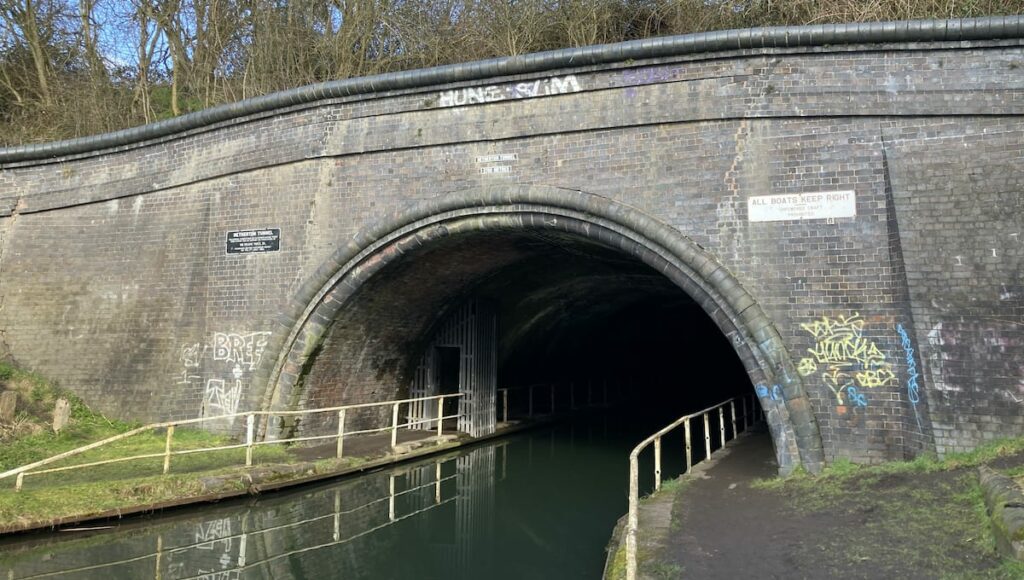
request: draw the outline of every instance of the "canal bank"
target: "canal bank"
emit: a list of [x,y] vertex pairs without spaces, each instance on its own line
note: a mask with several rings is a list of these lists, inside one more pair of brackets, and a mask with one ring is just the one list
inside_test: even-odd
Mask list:
[[[626,422],[612,414],[594,413],[563,423],[546,425],[427,458],[261,496],[243,497],[141,517],[90,525],[90,531],[22,535],[0,542],[0,577],[29,578],[47,575],[188,578],[217,573],[224,577],[287,578],[292,577],[419,578],[598,578],[604,566],[605,546],[617,519],[625,512],[629,449],[650,430],[650,418]],[[675,474],[682,463],[665,466]]]
[[[398,450],[392,451],[388,438],[370,437],[354,446],[358,455],[351,455],[344,459],[332,459],[324,448],[298,448],[289,455],[294,461],[265,464],[249,468],[239,467],[182,475],[169,480],[172,485],[179,484],[177,490],[169,493],[169,497],[156,501],[132,502],[132,491],[147,492],[157,487],[162,478],[154,477],[125,482],[124,500],[117,507],[66,514],[60,516],[41,518],[24,517],[0,522],[0,536],[4,535],[83,525],[89,525],[193,505],[216,502],[248,495],[252,496],[329,479],[356,475],[391,465],[407,462],[477,444],[548,424],[555,417],[537,417],[531,420],[500,423],[494,433],[474,438],[466,436],[448,436],[436,441],[406,436]],[[0,489],[0,502],[13,502],[33,495],[33,490],[18,492]],[[74,494],[74,488],[65,491]]]
[[[1016,478],[1024,475],[1024,439],[995,442],[969,454],[952,455],[941,461],[926,457],[911,461],[864,467],[838,460],[817,477],[801,473],[785,479],[776,477],[775,464],[764,455],[772,447],[768,437],[755,435],[741,438],[674,487],[650,497],[641,510],[639,578],[678,578],[729,579],[756,575],[760,578],[947,578],[1014,579],[1024,577],[1024,564],[999,555],[979,482],[977,466],[987,465]],[[624,578],[624,566],[608,566],[607,580]]]

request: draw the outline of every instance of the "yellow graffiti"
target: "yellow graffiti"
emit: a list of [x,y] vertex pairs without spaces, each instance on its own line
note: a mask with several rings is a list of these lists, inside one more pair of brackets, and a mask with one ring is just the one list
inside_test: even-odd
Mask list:
[[798,367],[798,373],[802,376],[807,376],[814,373],[817,369],[817,366],[812,359],[808,358],[804,358],[799,362]]
[[[835,395],[840,405],[844,404],[844,392],[853,387],[872,388],[884,386],[895,380],[896,376],[887,362],[885,356],[872,341],[863,336],[864,321],[855,312],[851,317],[841,316],[834,319],[823,317],[810,323],[801,324],[801,328],[808,332],[815,340],[815,346],[807,350],[811,356],[800,359],[797,370],[802,377],[817,373],[820,365],[825,366],[821,376],[823,382]],[[859,395],[862,402],[864,396]]]

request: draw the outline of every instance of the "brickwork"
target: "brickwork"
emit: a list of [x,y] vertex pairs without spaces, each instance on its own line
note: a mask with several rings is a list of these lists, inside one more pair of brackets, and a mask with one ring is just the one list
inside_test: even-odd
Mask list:
[[[581,191],[617,202],[670,227],[708,252],[754,297],[780,335],[807,395],[827,457],[871,462],[913,455],[923,449],[960,450],[994,437],[1024,433],[1024,285],[1021,274],[1024,168],[1024,51],[1018,42],[999,42],[744,51],[618,65],[329,101],[232,122],[147,144],[47,161],[0,166],[0,344],[17,361],[57,379],[106,413],[140,419],[184,418],[267,405],[267,384],[261,380],[284,355],[279,347],[293,328],[278,322],[292,299],[321,271],[341,268],[328,257],[375,223],[394,219],[411,205],[481,188],[539,185]],[[389,287],[384,278],[340,317],[323,348],[339,353],[305,375],[317,388],[300,392],[295,403],[352,401],[402,392],[411,344],[424,340],[440,309],[464,290],[466,281],[514,254],[485,252],[483,242],[454,265],[438,258]],[[746,204],[753,195],[855,191],[856,217],[752,223]],[[224,253],[228,230],[281,228],[281,251],[246,255]],[[489,84],[507,99],[445,108]],[[411,287],[423,292],[424,299],[393,308]],[[333,380],[357,385],[358,393],[329,388]]]

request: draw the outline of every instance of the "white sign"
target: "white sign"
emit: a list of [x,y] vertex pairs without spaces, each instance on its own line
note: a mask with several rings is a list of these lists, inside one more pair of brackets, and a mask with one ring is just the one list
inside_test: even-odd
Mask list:
[[853,190],[847,191],[821,192],[812,193],[756,196],[748,198],[748,221],[753,222],[843,218],[856,216],[856,196]]
[[518,155],[514,153],[512,154],[498,154],[482,156],[476,156],[476,163],[480,164],[500,162],[518,161]]

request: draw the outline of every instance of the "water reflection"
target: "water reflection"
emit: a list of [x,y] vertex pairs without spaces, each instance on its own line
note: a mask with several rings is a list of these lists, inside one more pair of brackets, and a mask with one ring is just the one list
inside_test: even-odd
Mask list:
[[[349,479],[253,498],[181,510],[150,519],[128,520],[113,530],[32,536],[0,542],[0,578],[157,578],[161,579],[318,578],[599,578],[605,559],[604,548],[617,518],[626,511],[627,450],[649,429],[648,422],[627,424],[599,415],[575,422],[529,432],[464,451]],[[682,468],[682,453],[665,456],[666,475]],[[666,449],[683,448],[680,442],[666,442]]]

